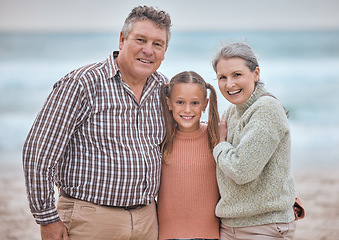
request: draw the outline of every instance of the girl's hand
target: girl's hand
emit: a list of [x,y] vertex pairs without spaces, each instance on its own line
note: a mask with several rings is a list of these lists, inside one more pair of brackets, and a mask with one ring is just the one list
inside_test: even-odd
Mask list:
[[227,140],[227,124],[226,119],[221,119],[220,123],[219,124],[219,131],[220,137],[219,142],[223,142]]

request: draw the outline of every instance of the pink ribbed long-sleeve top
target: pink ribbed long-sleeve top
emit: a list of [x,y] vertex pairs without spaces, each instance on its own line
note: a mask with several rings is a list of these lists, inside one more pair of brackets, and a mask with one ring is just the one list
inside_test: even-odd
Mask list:
[[168,157],[169,164],[163,163],[162,168],[161,181],[158,199],[159,240],[175,238],[201,238],[214,239],[219,238],[219,220],[215,215],[215,207],[219,198],[216,176],[216,165],[210,150],[208,142],[207,125],[203,125],[196,131],[188,133],[177,131],[174,141],[173,150]]

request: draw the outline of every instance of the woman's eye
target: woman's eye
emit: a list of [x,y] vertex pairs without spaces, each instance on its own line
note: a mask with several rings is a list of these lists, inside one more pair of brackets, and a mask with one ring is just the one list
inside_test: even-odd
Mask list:
[[225,76],[221,76],[217,79],[222,80],[227,78]]

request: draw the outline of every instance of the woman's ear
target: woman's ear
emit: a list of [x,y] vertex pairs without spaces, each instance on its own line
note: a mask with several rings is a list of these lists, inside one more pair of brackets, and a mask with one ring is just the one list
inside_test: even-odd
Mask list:
[[167,104],[170,111],[172,111],[172,107],[170,101],[170,100],[167,96],[166,98]]
[[259,80],[260,75],[260,71],[259,67],[255,67],[257,68],[254,70],[255,78],[255,82],[258,82]]

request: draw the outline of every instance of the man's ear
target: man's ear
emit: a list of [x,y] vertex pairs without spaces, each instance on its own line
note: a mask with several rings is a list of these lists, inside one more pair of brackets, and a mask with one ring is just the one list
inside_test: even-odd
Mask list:
[[125,40],[126,40],[122,32],[120,32],[119,45],[119,49],[120,51],[123,47]]

